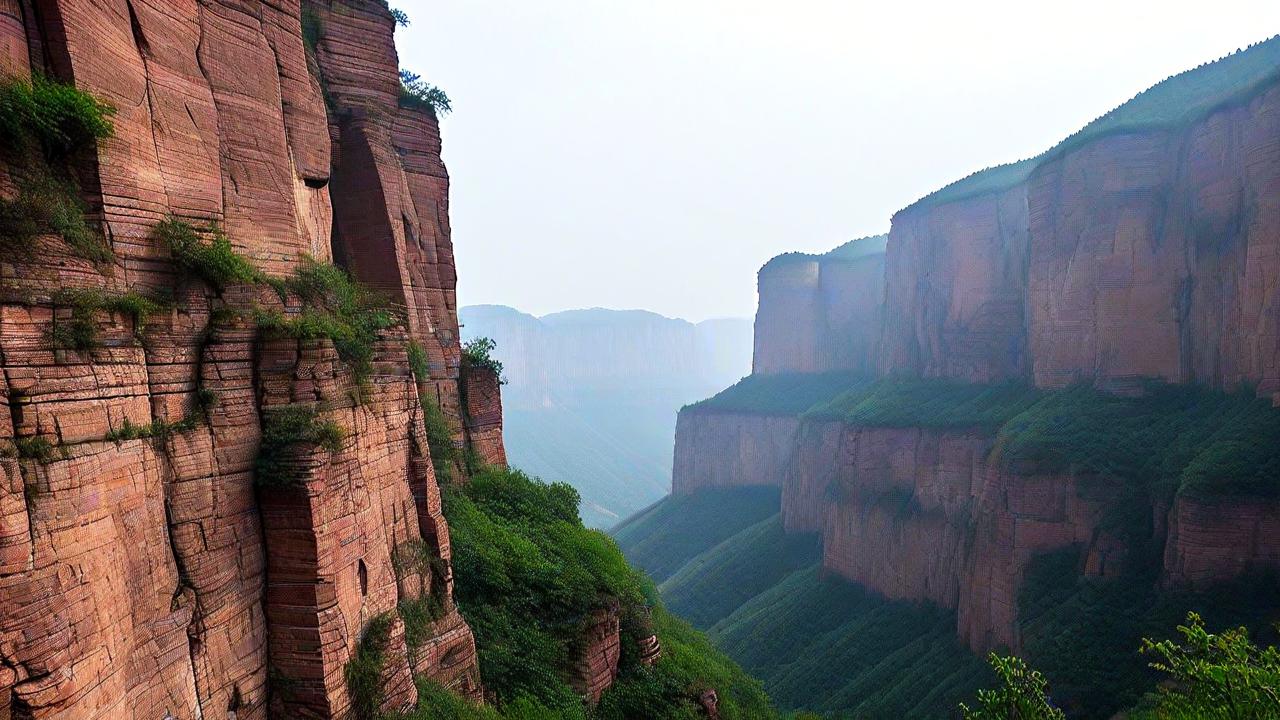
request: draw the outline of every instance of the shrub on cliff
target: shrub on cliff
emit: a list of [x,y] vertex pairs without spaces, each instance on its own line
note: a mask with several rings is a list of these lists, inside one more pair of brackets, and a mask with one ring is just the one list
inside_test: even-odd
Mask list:
[[464,370],[470,368],[480,368],[491,372],[500,379],[501,384],[505,384],[502,375],[504,367],[502,363],[492,356],[492,352],[496,349],[496,342],[489,337],[477,337],[465,343],[462,348],[462,358]]
[[200,278],[214,288],[220,290],[233,283],[257,283],[265,281],[265,276],[246,258],[234,250],[228,237],[218,228],[212,225],[200,228],[170,215],[155,226],[152,235],[171,250],[178,265],[188,273]]
[[108,137],[114,132],[110,117],[116,112],[112,106],[69,84],[60,83],[36,73],[29,82],[14,78],[0,81],[0,138],[8,148],[23,148],[36,144],[49,159],[69,154],[97,139]]
[[53,298],[54,304],[71,308],[71,317],[63,319],[56,319],[50,334],[51,343],[57,348],[83,351],[95,348],[100,344],[96,314],[101,311],[118,313],[131,318],[135,335],[140,337],[150,315],[160,310],[161,306],[158,302],[135,293],[113,294],[95,289],[69,289],[58,292]]
[[762,691],[737,666],[711,648],[700,634],[654,608],[654,617],[664,656],[651,670],[640,665],[635,650],[647,625],[633,620],[646,615],[655,598],[640,575],[628,566],[611,538],[581,525],[576,491],[564,483],[544,483],[515,470],[485,468],[466,485],[444,488],[444,507],[454,547],[455,590],[459,607],[475,632],[483,684],[495,694],[503,717],[587,718],[590,713],[567,680],[580,653],[583,634],[596,611],[615,607],[622,618],[624,655],[617,682],[600,703],[599,717],[695,718],[697,691],[714,685],[727,699],[722,706],[722,718],[775,718]]
[[422,80],[420,75],[407,70],[401,69],[399,74],[401,82],[399,104],[403,107],[412,108],[426,111],[437,118],[452,111],[450,99],[443,90]]
[[302,480],[292,473],[289,463],[292,451],[302,446],[319,446],[333,453],[341,450],[346,434],[345,430],[335,422],[320,417],[315,406],[306,404],[295,404],[266,408],[263,412],[262,435],[255,467],[255,483],[261,486],[276,486],[296,484]]

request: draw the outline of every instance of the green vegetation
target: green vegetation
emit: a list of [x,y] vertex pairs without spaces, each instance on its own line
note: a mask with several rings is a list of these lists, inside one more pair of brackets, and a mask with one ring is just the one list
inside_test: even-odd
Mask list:
[[289,465],[290,451],[301,445],[317,445],[331,452],[338,452],[341,448],[347,432],[331,420],[321,419],[314,404],[292,404],[263,409],[262,436],[255,468],[255,482],[260,486],[287,486],[299,482]]
[[462,451],[454,445],[453,434],[440,406],[431,398],[424,396],[421,400],[424,413],[424,420],[432,463],[438,483],[445,485],[452,482],[455,468],[466,460],[462,456]]
[[1009,189],[1022,182],[1040,165],[1092,142],[1111,135],[1184,126],[1197,121],[1222,108],[1245,101],[1280,77],[1280,35],[1220,59],[1168,78],[1100,117],[1037,157],[986,169],[955,182],[919,200],[904,210],[934,206]]
[[[266,282],[266,277],[250,261],[232,248],[229,238],[216,225],[199,228],[170,215],[153,229],[153,237],[170,248],[178,265],[189,274],[202,279],[212,287],[220,290],[233,283],[252,284]],[[209,242],[205,242],[204,236],[209,237]]]
[[468,341],[462,346],[462,357],[464,370],[470,368],[480,368],[491,372],[505,384],[505,380],[501,380],[503,371],[503,364],[491,355],[496,346],[496,342],[490,338],[484,337],[479,337]]
[[1019,614],[1024,656],[1044,672],[1054,691],[1054,700],[1073,718],[1110,718],[1115,712],[1132,706],[1160,679],[1136,653],[1144,636],[1155,635],[1176,624],[1190,608],[1219,625],[1249,625],[1265,629],[1280,618],[1280,585],[1271,578],[1255,578],[1197,593],[1161,590],[1154,569],[1160,564],[1158,558],[1145,558],[1135,562],[1135,571],[1112,579],[1078,577],[1079,548],[1069,548],[1036,558],[1027,569],[1019,596]]
[[104,263],[111,260],[112,254],[101,235],[90,226],[85,216],[85,207],[73,182],[56,180],[50,175],[37,172],[37,178],[19,181],[18,194],[12,198],[0,198],[0,246],[11,252],[25,254],[30,252],[32,239],[48,231],[60,235],[77,255],[97,263]]
[[842,419],[850,424],[887,427],[976,428],[995,430],[1023,411],[1039,398],[1038,392],[1023,385],[1010,383],[993,385],[975,384],[939,379],[902,381],[883,380],[843,394],[824,404],[812,406],[804,415],[814,419]]
[[1048,683],[1040,672],[1028,669],[1024,661],[1014,656],[1001,656],[991,652],[988,660],[998,676],[1000,685],[996,690],[980,690],[977,694],[977,707],[973,710],[962,702],[960,706],[965,720],[1007,720],[1014,718],[1021,720],[1067,720],[1062,711],[1051,704],[1044,693]]
[[[544,484],[517,471],[486,468],[466,484],[444,489],[445,512],[453,540],[457,603],[476,635],[483,684],[496,695],[500,717],[577,718],[695,718],[696,696],[705,683],[715,686],[721,696],[722,717],[729,719],[775,717],[759,687],[728,660],[716,653],[697,632],[654,607],[653,587],[629,567],[612,541],[602,533],[585,528],[578,517],[578,493],[563,483]],[[595,611],[616,607],[622,620],[623,650],[619,679],[591,715],[566,681],[584,631]],[[652,631],[655,627],[663,647],[663,658],[652,668],[643,668],[638,661],[638,642]],[[449,709],[413,717],[490,717],[455,703]]]
[[410,20],[408,14],[400,8],[389,8],[392,17],[398,27],[408,27],[410,24]]
[[352,705],[352,715],[355,720],[378,720],[384,696],[381,677],[385,658],[385,651],[392,623],[391,613],[384,612],[371,619],[364,629],[353,658],[347,663],[344,672]]
[[104,439],[109,441],[120,442],[136,439],[151,438],[167,438],[175,433],[188,431],[196,428],[196,421],[195,416],[188,416],[177,422],[167,422],[163,420],[157,419],[148,424],[142,425],[134,424],[126,418],[120,426],[111,430]]
[[772,587],[794,572],[809,567],[821,559],[820,543],[816,534],[788,534],[784,532],[781,516],[776,514],[745,529],[686,562],[679,570],[660,584],[659,589],[668,608],[700,629],[707,629],[749,600]]
[[112,106],[69,84],[60,83],[37,74],[28,82],[15,78],[0,80],[0,139],[6,147],[22,151],[38,147],[46,159],[53,160],[67,156],[97,139],[108,137],[114,132],[110,117],[116,112]]
[[1213,634],[1208,633],[1201,617],[1193,612],[1188,614],[1186,625],[1177,626],[1185,642],[1143,640],[1142,653],[1156,657],[1151,667],[1170,676],[1173,686],[1162,686],[1156,704],[1154,716],[1171,720],[1259,720],[1280,718],[1280,653],[1274,645],[1261,649],[1251,642],[1246,628],[1240,627]]
[[60,448],[43,436],[16,438],[13,442],[17,457],[25,459],[32,459],[42,463],[48,463],[55,459]]
[[287,315],[275,310],[255,309],[254,318],[259,329],[269,335],[284,336],[302,340],[328,339],[332,341],[339,356],[352,370],[358,383],[363,383],[371,373],[374,348],[379,332],[398,323],[399,319],[382,300],[354,281],[339,267],[304,257],[290,277],[271,283],[284,296],[291,292],[304,302],[302,313]]
[[780,503],[780,490],[775,487],[747,487],[730,489],[710,489],[687,495],[671,495],[619,525],[611,533],[632,564],[660,583],[666,581],[690,560],[740,532],[777,514]]
[[[1184,642],[1143,638],[1140,652],[1155,659],[1148,667],[1163,675],[1157,693],[1146,695],[1138,706],[1121,715],[1138,720],[1275,720],[1280,717],[1280,653],[1274,645],[1262,648],[1250,641],[1247,628],[1237,627],[1215,634],[1207,632],[1203,619],[1196,612],[1189,612],[1186,624],[1177,626]],[[1038,672],[1030,670],[1020,658],[1000,657],[993,653],[990,659],[1002,683],[996,691],[979,691],[977,711],[960,704],[965,720],[1003,720],[1007,718],[1022,718],[1028,720],[1063,720],[1067,717],[1046,694],[1047,680]]]
[[51,332],[51,341],[56,348],[84,351],[94,349],[100,345],[97,322],[94,315],[101,311],[118,313],[129,316],[133,322],[135,335],[140,338],[150,315],[160,310],[162,306],[157,302],[133,292],[121,294],[110,294],[97,289],[69,289],[58,292],[53,298],[55,305],[69,306],[72,311],[71,318],[56,320]]
[[764,683],[766,691],[783,709],[801,709],[856,718],[871,717],[937,718],[948,717],[960,701],[989,681],[990,671],[957,640],[955,614],[931,605],[891,601],[854,584],[823,576],[817,562],[763,592],[714,625],[708,634],[714,644]]
[[784,416],[799,415],[815,405],[829,401],[844,393],[866,386],[867,381],[857,374],[836,372],[821,374],[797,374],[749,375],[736,384],[705,400],[685,406],[682,412],[726,412]]
[[438,118],[452,111],[451,101],[443,90],[422,80],[420,75],[401,68],[399,75],[401,83],[399,102],[401,107],[411,108],[425,111]]

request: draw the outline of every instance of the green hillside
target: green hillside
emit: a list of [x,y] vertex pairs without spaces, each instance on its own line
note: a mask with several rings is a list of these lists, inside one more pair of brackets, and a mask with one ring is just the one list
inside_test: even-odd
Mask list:
[[658,587],[669,609],[700,629],[706,629],[752,598],[774,586],[791,573],[816,563],[822,555],[817,534],[786,534],[783,530],[781,515],[776,514],[743,530],[710,549],[692,558]]
[[672,495],[647,508],[615,528],[611,533],[631,563],[661,584],[689,560],[710,549],[739,532],[777,513],[780,505],[780,490],[775,487],[751,487],[738,489],[710,489],[689,495]]

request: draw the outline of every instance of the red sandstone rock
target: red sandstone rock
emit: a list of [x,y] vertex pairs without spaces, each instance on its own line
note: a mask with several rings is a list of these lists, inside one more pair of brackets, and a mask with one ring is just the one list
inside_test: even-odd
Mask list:
[[[877,252],[867,256],[847,259],[827,255],[775,259],[760,270],[758,279],[760,302],[755,322],[753,373],[850,371],[871,372],[876,366],[876,346],[884,284],[884,253]],[[874,241],[870,238],[858,242]]]
[[[404,708],[416,700],[411,668],[475,698],[481,696],[474,641],[451,599],[450,546],[422,424],[421,397],[446,407],[462,435],[452,251],[448,235],[447,186],[435,119],[400,115],[391,16],[377,2],[307,2],[314,13],[332,12],[316,63],[300,38],[302,9],[296,0],[268,5],[217,0],[34,0],[0,0],[0,74],[27,74],[29,58],[48,59],[47,71],[116,105],[115,134],[87,152],[78,170],[93,217],[100,217],[116,259],[109,273],[75,256],[59,237],[39,237],[27,258],[0,258],[0,449],[11,453],[14,439],[41,437],[54,446],[49,461],[0,457],[0,716],[102,718],[266,717],[271,694],[277,712],[306,717],[340,717],[349,705],[343,670],[369,620],[426,588],[443,596],[447,610],[419,648],[407,649],[402,624],[393,619],[384,670],[385,710]],[[279,304],[269,290],[233,286],[219,295],[201,283],[177,278],[168,251],[149,236],[165,215],[222,223],[235,247],[273,275],[291,271],[302,254],[351,260],[382,251],[382,237],[359,235],[350,204],[331,210],[330,186],[340,186],[381,212],[387,235],[402,248],[410,236],[427,239],[419,254],[391,252],[389,283],[356,261],[355,274],[409,306],[409,333],[437,359],[422,394],[408,371],[404,335],[391,331],[377,346],[364,403],[353,403],[353,380],[328,344],[266,341],[244,320],[209,324],[223,305]],[[350,433],[340,453],[298,448],[298,487],[270,490],[253,486],[263,407],[311,402]],[[100,348],[79,352],[51,347],[48,331],[71,316],[50,297],[61,286],[172,293],[172,305],[139,328],[127,316],[96,314]],[[477,388],[478,440],[486,457],[501,458],[500,404],[495,388]],[[195,428],[163,437],[108,442],[112,430],[195,417]],[[396,573],[394,554],[412,542],[422,542],[434,559],[429,570]],[[322,70],[343,113],[332,129],[319,89]],[[0,194],[13,192],[12,167],[0,167]],[[217,401],[207,416],[198,409],[201,389]]]
[[621,644],[619,610],[616,605],[595,612],[585,631],[582,654],[578,661],[572,680],[572,686],[592,704],[598,702],[603,692],[611,686],[617,675]]

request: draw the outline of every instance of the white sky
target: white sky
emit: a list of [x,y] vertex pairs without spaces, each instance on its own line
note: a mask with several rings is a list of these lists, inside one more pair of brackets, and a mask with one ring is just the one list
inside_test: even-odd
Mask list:
[[1156,81],[1280,32],[1280,1],[1134,2],[1128,0],[915,2],[708,0],[391,0],[410,15],[412,26],[397,32],[402,65],[447,90],[456,110],[443,123],[445,159],[452,175],[452,212],[461,304],[501,303],[535,314],[580,307],[642,308],[693,320],[755,313],[755,272],[769,257],[788,250],[824,251],[848,239],[887,230],[891,214],[924,194],[980,168],[1036,154]]

